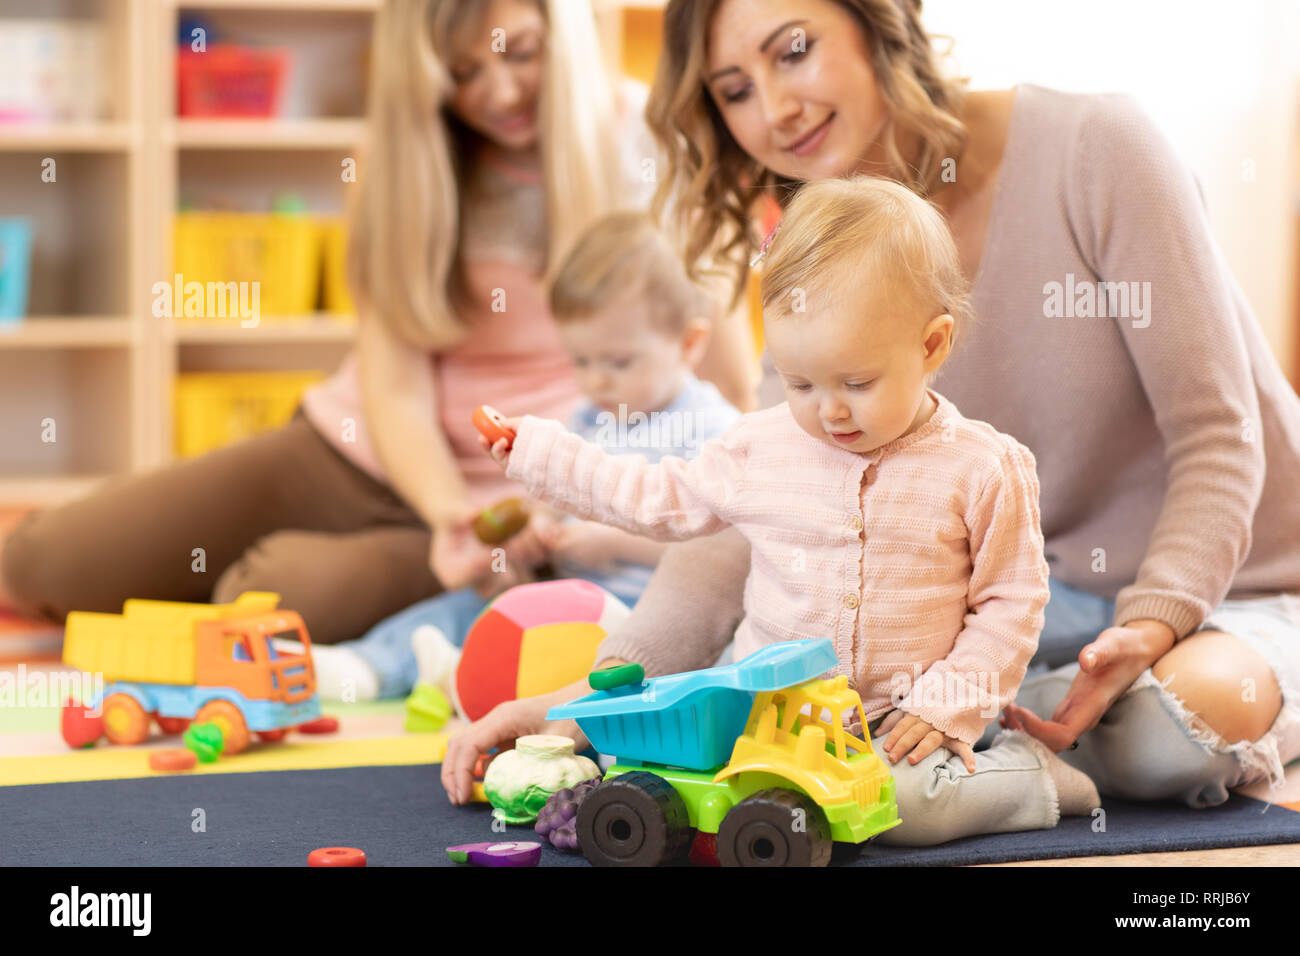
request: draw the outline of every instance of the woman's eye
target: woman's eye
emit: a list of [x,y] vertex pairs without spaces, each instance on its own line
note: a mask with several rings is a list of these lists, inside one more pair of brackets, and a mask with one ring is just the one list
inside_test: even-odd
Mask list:
[[869,388],[874,382],[864,382],[862,383],[846,383],[846,387],[853,390],[863,390]]
[[809,391],[811,387],[809,384],[802,384],[790,383],[787,387],[795,391],[804,392]]
[[507,54],[507,58],[516,62],[526,62],[535,58],[540,52],[540,46],[534,45],[521,49],[512,49]]
[[780,58],[782,63],[792,63],[797,61],[807,55],[811,50],[815,42],[809,39],[805,39],[800,48],[794,48]]
[[742,101],[748,97],[749,87],[747,86],[738,90],[724,93],[723,98],[726,103],[731,104],[737,103]]
[[459,85],[464,85],[471,81],[478,73],[478,67],[468,68],[453,69],[451,72],[451,77],[454,82]]
[[616,370],[624,370],[629,367],[631,363],[631,359],[619,359],[611,362],[612,367]]

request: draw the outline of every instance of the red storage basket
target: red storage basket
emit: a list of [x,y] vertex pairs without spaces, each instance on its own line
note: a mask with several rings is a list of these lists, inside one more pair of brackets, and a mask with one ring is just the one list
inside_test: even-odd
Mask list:
[[289,51],[275,48],[254,48],[229,45],[214,45],[204,52],[182,49],[178,51],[177,112],[181,117],[271,117],[279,114],[290,57]]

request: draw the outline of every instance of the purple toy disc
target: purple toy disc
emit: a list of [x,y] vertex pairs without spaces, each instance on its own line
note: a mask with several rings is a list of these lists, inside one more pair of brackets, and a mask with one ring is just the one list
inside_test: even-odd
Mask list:
[[538,865],[541,855],[541,844],[536,842],[513,841],[509,842],[463,844],[447,848],[447,853],[452,860],[462,863],[467,862],[474,865],[493,867],[521,867]]

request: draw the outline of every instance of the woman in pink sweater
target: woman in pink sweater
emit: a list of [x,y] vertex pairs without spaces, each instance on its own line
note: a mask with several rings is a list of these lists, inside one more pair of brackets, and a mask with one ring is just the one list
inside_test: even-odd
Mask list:
[[[839,668],[860,692],[870,735],[894,765],[900,816],[908,828],[957,836],[1050,827],[1065,813],[1087,814],[1099,804],[1095,786],[1031,736],[1010,730],[977,755],[972,748],[988,723],[1013,699],[1037,644],[1049,591],[1033,455],[1012,438],[965,416],[927,385],[947,359],[965,317],[966,284],[948,229],[937,211],[903,186],[876,177],[808,186],[791,204],[768,254],[762,287],[766,339],[789,396],[789,403],[748,415],[689,462],[672,456],[653,466],[640,456],[613,456],[546,419],[523,417],[511,449],[503,438],[489,451],[532,494],[573,513],[663,540],[683,540],[734,527],[748,540],[752,558],[735,650],[739,658],[776,641],[830,637],[837,647]],[[946,775],[939,786],[909,785],[910,777],[928,780],[949,751],[962,759],[967,773]]]

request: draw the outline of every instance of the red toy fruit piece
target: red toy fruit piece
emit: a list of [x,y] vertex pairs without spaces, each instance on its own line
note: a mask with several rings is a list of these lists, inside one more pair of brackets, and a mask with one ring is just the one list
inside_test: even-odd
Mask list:
[[151,769],[163,772],[176,772],[192,770],[197,764],[198,759],[196,754],[192,751],[184,749],[155,750],[149,754],[148,763]]
[[490,754],[480,754],[476,760],[473,770],[473,779],[477,781],[482,781],[485,777],[486,769],[498,754],[492,753]]
[[284,739],[289,732],[287,728],[281,728],[276,730],[266,731],[257,731],[256,735],[260,741],[268,743],[278,742]]
[[693,866],[710,866],[717,867],[721,865],[717,854],[716,841],[716,834],[697,832],[689,851],[688,860]]
[[301,733],[315,735],[319,735],[335,733],[339,730],[339,722],[337,718],[332,716],[322,716],[312,721],[298,726],[297,730]]
[[308,865],[312,867],[366,867],[366,855],[362,849],[347,847],[326,847],[312,851],[308,858]]
[[479,432],[493,445],[500,439],[507,439],[507,450],[511,447],[516,436],[514,431],[505,424],[504,416],[489,405],[481,405],[472,413],[472,422]]
[[74,748],[92,747],[103,733],[103,716],[91,716],[82,705],[69,698],[64,705],[61,717],[61,734],[68,746]]
[[155,720],[163,734],[181,734],[186,730],[191,722],[189,718],[179,717],[168,717],[155,714]]
[[540,860],[542,847],[540,843],[534,842],[512,841],[513,842],[464,844],[447,848],[448,856],[455,862],[491,867],[516,867],[537,866]]

